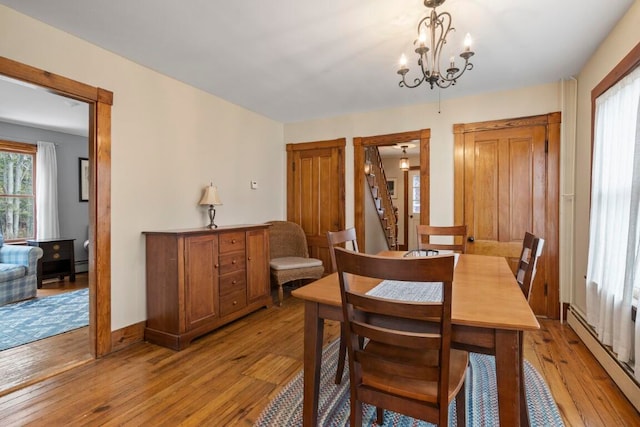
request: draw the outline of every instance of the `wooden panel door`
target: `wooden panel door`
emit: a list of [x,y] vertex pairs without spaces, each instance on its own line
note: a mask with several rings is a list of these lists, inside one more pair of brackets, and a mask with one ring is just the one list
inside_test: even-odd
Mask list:
[[185,261],[185,315],[186,331],[194,329],[218,317],[218,239],[217,235],[185,237],[185,249],[184,253]]
[[247,257],[246,268],[247,302],[251,303],[264,297],[269,294],[270,290],[269,275],[269,242],[267,233],[267,229],[261,229],[259,230],[247,231],[246,238],[246,255]]
[[329,274],[331,263],[326,232],[344,229],[345,225],[344,168],[344,156],[345,138],[336,140],[296,144],[287,144],[288,161],[287,176],[287,220],[299,224],[305,231],[310,257],[321,259],[325,267],[325,272]]
[[473,243],[467,245],[467,253],[498,255],[506,257],[515,272],[522,245],[522,239],[526,230],[539,235],[544,232],[545,214],[544,210],[545,200],[546,167],[545,160],[545,140],[546,130],[544,126],[535,126],[503,130],[476,132],[465,135],[465,215],[464,222],[468,228],[468,236],[474,239]]
[[536,314],[556,318],[559,311],[558,257],[557,252],[558,197],[557,164],[559,145],[557,139],[550,143],[549,135],[557,127],[549,125],[547,116],[538,116],[539,120],[528,118],[521,121],[517,119],[502,122],[491,122],[469,125],[477,128],[462,133],[457,139],[456,154],[456,200],[456,221],[464,222],[468,228],[467,253],[501,256],[506,258],[515,273],[524,235],[527,230],[543,238],[546,242],[531,294],[530,303]]

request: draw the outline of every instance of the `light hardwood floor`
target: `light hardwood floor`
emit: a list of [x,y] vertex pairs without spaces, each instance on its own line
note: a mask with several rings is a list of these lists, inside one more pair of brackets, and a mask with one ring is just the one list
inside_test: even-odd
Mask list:
[[[267,404],[302,366],[303,303],[288,296],[282,306],[261,310],[196,340],[185,350],[177,352],[147,343],[138,343],[118,352],[0,397],[0,426],[24,425],[124,425],[251,426]],[[545,378],[555,398],[567,426],[640,426],[640,416],[608,377],[570,328],[555,321],[542,320],[540,332],[526,334],[525,356]],[[330,322],[325,331],[325,343],[339,335],[338,325]]]
[[[85,327],[66,333],[0,352],[0,396],[68,370],[93,360],[89,348],[88,328]],[[38,289],[37,297],[45,297],[88,287],[88,275],[81,273],[76,275],[76,282],[70,282],[68,277],[61,281],[53,280],[45,281],[41,289]]]

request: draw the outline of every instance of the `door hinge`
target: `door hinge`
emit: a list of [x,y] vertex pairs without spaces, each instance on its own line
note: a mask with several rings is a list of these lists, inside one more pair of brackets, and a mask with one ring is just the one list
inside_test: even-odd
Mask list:
[[548,296],[548,283],[545,283],[544,286],[544,296]]
[[547,138],[545,141],[545,153],[548,153],[549,146],[549,142]]

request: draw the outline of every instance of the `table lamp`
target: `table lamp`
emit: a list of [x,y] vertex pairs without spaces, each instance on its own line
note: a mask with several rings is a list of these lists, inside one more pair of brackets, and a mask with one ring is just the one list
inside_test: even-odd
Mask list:
[[218,188],[211,183],[210,185],[205,188],[204,193],[198,205],[209,205],[208,212],[210,223],[207,227],[210,228],[216,228],[218,227],[214,222],[215,215],[216,211],[214,206],[223,205],[218,195],[217,189]]

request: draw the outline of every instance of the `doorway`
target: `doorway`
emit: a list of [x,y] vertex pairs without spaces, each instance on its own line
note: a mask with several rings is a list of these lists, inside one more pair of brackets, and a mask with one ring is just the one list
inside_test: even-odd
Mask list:
[[420,195],[420,168],[419,167],[410,167],[405,180],[405,222],[406,226],[405,231],[405,238],[406,246],[405,250],[412,250],[418,248],[417,227],[420,223],[421,202]]
[[[23,82],[44,88],[57,94],[75,100],[89,103],[89,161],[90,165],[89,188],[89,239],[90,243],[88,280],[90,297],[89,308],[88,351],[92,357],[101,357],[111,352],[111,298],[110,273],[111,269],[110,258],[110,185],[111,163],[110,159],[111,143],[111,109],[113,94],[106,90],[92,86],[2,57],[0,57],[0,74]],[[59,370],[69,369],[69,366],[60,366]]]
[[353,141],[354,149],[354,223],[356,230],[359,247],[366,248],[366,236],[365,203],[367,195],[365,191],[365,176],[364,172],[365,158],[365,148],[369,146],[386,146],[419,141],[420,153],[420,192],[421,208],[419,216],[421,224],[429,224],[429,199],[430,195],[429,188],[430,183],[429,174],[429,162],[430,128],[421,130],[366,137],[354,137]]

